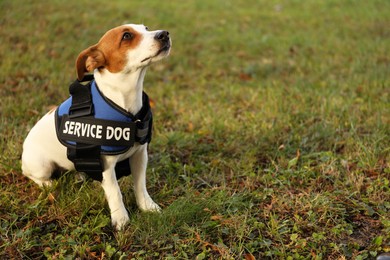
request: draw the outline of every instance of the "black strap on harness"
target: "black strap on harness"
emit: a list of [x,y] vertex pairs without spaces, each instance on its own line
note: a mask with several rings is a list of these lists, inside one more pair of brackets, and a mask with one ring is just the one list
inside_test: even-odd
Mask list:
[[[72,83],[69,87],[69,91],[72,96],[72,104],[69,110],[69,117],[74,118],[93,115],[93,106],[91,93],[90,88],[90,83],[93,79],[93,75],[87,75],[80,81],[76,80],[76,81]],[[89,80],[89,84],[84,85],[79,82],[85,82]]]
[[[76,146],[67,146],[67,158],[72,161],[77,171],[86,173],[89,177],[95,180],[102,181],[102,173],[104,170],[104,166],[101,157],[101,144],[92,143],[85,140],[76,140]],[[75,121],[80,120],[94,120],[94,110],[91,92],[91,82],[93,79],[93,75],[87,75],[80,81],[77,80],[70,85],[69,91],[72,96],[72,103],[69,112],[69,116],[63,118],[68,118]],[[140,112],[134,116],[134,127],[136,131],[132,135],[132,139],[130,145],[132,146],[135,140],[141,144],[151,141],[152,120],[152,116],[148,98],[145,93],[143,96],[144,101],[144,105]],[[117,163],[115,169],[117,179],[130,175],[131,171],[130,169],[129,158]],[[89,82],[86,84],[80,84],[83,82]]]

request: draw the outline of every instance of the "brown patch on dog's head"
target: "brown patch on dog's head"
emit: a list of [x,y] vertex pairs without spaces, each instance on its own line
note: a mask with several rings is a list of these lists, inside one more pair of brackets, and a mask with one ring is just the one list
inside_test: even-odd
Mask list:
[[127,53],[128,51],[136,48],[142,39],[142,34],[133,29],[131,26],[123,25],[110,30],[104,34],[98,43],[88,48],[80,53],[76,61],[77,76],[80,81],[86,72],[91,72],[95,69],[106,69],[114,74],[123,70],[127,61]]

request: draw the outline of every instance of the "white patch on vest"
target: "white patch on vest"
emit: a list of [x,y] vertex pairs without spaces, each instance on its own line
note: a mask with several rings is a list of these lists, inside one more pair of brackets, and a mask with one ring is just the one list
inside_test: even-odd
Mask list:
[[64,125],[64,129],[63,132],[64,134],[73,135],[78,137],[82,136],[83,137],[90,137],[98,139],[102,139],[102,135],[103,127],[102,125],[97,125],[85,123],[76,122],[72,121],[66,121]]
[[129,127],[124,128],[118,127],[107,126],[106,130],[102,125],[85,123],[72,121],[66,121],[64,125],[63,134],[73,135],[79,137],[87,137],[87,138],[91,137],[97,139],[103,139],[103,133],[105,133],[104,140],[112,140],[113,138],[118,141],[122,139],[128,141],[130,140],[131,134],[130,136],[131,130]]
[[114,128],[110,126],[108,126],[106,130],[106,138],[107,140],[111,140],[114,136],[115,140],[119,140],[122,138],[127,141],[131,140],[130,139],[130,128],[123,128],[123,129],[119,127]]

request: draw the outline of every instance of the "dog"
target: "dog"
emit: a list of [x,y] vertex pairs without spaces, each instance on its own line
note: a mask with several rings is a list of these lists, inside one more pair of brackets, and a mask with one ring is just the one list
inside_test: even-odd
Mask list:
[[[145,105],[145,99],[143,89],[144,76],[148,66],[168,56],[171,49],[171,39],[168,31],[161,30],[151,31],[144,25],[126,24],[107,31],[97,43],[81,52],[78,56],[76,63],[77,78],[79,82],[89,73],[93,73],[95,85],[102,97],[112,106],[121,113],[135,115],[141,111]],[[53,173],[57,170],[77,170],[76,163],[70,159],[68,145],[73,146],[76,141],[61,141],[57,131],[59,107],[50,111],[38,121],[28,134],[23,144],[22,163],[22,173],[40,186],[50,185]],[[157,212],[162,209],[152,200],[146,188],[147,149],[148,143],[135,140],[129,148],[117,153],[105,153],[98,154],[98,160],[101,164],[101,183],[110,209],[112,225],[119,230],[123,228],[129,219],[128,213],[124,205],[115,167],[120,161],[129,162],[131,172],[134,179],[134,191],[138,207],[143,211]],[[97,124],[67,120],[61,133],[73,134],[76,139],[82,134],[96,139],[104,134],[104,129]],[[111,139],[128,139],[130,130],[134,132],[134,127],[126,131],[126,125],[118,127],[107,127],[107,136],[110,135]],[[96,111],[100,108],[94,103]],[[75,89],[82,88],[80,83]],[[139,123],[133,121],[133,125]]]

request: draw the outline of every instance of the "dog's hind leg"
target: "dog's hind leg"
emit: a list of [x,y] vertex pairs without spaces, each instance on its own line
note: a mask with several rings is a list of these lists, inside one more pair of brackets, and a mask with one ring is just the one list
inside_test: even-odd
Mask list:
[[52,173],[54,169],[54,165],[52,162],[46,161],[41,158],[40,158],[33,153],[24,151],[22,157],[22,170],[23,174],[32,180],[36,183],[41,187],[44,185],[49,186],[51,185],[51,179]]
[[54,111],[51,111],[40,120],[37,123],[31,130],[27,136],[23,144],[22,167],[23,174],[31,179],[40,186],[51,184],[51,179],[54,171],[59,168],[66,169],[74,169],[73,164],[67,158],[66,151],[66,147],[64,146],[58,141],[56,133],[55,124]]

